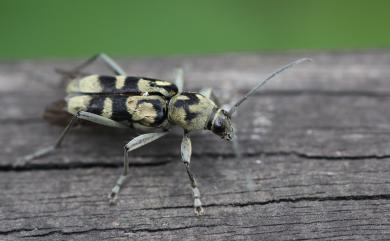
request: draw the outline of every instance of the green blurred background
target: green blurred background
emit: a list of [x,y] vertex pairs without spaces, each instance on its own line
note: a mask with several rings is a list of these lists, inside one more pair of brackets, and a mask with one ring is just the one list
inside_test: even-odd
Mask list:
[[302,49],[342,49],[385,48],[390,46],[390,1],[373,0],[369,1],[353,0],[320,0],[228,1],[131,1],[120,0],[114,1],[70,0],[66,1],[52,0],[0,0],[0,59],[84,57],[103,51],[115,56],[143,56],[186,55],[228,52],[251,52],[280,51]]

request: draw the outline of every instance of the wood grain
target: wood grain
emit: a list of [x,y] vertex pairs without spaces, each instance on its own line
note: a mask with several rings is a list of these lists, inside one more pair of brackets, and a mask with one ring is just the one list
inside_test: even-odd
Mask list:
[[[231,145],[206,132],[193,134],[193,170],[198,178],[206,213],[203,217],[193,215],[191,192],[184,167],[179,158],[180,130],[132,153],[131,177],[121,193],[118,205],[109,207],[107,196],[121,170],[122,146],[136,134],[105,128],[94,129],[88,128],[75,129],[65,141],[63,149],[56,154],[37,160],[21,169],[11,167],[16,158],[55,141],[62,128],[49,125],[41,119],[43,109],[53,101],[63,97],[58,78],[52,71],[53,67],[70,68],[80,61],[53,61],[0,63],[0,187],[0,240],[270,240],[390,240],[390,80],[390,51],[363,51],[362,52],[261,54],[179,57],[156,59],[122,59],[118,60],[131,75],[156,77],[171,80],[173,68],[180,65],[186,69],[186,89],[197,90],[206,86],[213,86],[225,104],[237,98],[273,69],[294,59],[306,56],[313,58],[316,62],[299,66],[270,83],[240,108],[235,119],[243,155],[241,159],[235,158]],[[88,71],[107,72],[100,66],[96,66]]]

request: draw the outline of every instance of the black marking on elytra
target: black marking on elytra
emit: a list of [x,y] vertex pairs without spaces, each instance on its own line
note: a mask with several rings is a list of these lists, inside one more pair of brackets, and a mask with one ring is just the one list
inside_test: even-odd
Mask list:
[[86,110],[86,112],[95,113],[93,114],[101,115],[104,107],[104,101],[106,97],[107,96],[98,95],[94,95],[91,100]]
[[[149,84],[152,87],[156,87],[161,88],[165,90],[169,93],[174,93],[173,95],[177,94],[178,92],[178,88],[175,84],[171,83],[169,84],[171,85],[165,85],[164,83],[164,85],[157,83],[157,80],[151,79],[147,79],[150,81]],[[158,80],[161,81],[163,80]],[[167,81],[162,81],[165,82]]]
[[131,92],[135,93],[134,92],[140,93],[141,92],[138,87],[138,83],[141,78],[139,77],[127,76],[125,79],[125,83],[123,87],[121,88],[121,92],[124,93]]
[[122,95],[116,95],[111,97],[112,103],[112,114],[111,119],[115,120],[116,121],[128,121],[129,123],[132,122],[132,115],[128,112],[127,107],[127,102],[128,96]]
[[143,103],[148,103],[152,104],[154,109],[156,112],[156,116],[151,126],[153,127],[157,127],[163,123],[167,118],[167,108],[166,103],[168,102],[163,102],[157,99],[142,99],[137,102],[137,106]]
[[[87,93],[85,94],[98,95],[105,95],[124,94],[141,95],[142,91],[138,88],[138,84],[141,79],[148,81],[149,86],[153,89],[147,93],[150,95],[157,95],[167,97],[169,98],[178,93],[178,89],[176,85],[172,83],[169,85],[162,85],[157,83],[157,81],[162,81],[157,79],[142,77],[126,76],[124,86],[118,90],[116,87],[117,80],[116,76],[110,76],[102,75],[98,76],[98,80],[102,88],[102,91],[95,93]],[[162,93],[161,88],[168,92],[168,96],[166,93]]]
[[107,76],[101,75],[103,76],[99,76],[99,81],[101,85],[103,94],[104,93],[107,93],[114,92],[116,88],[115,89],[116,81],[116,77],[112,76]]
[[200,101],[196,94],[197,93],[188,93],[188,92],[180,94],[189,98],[185,100],[177,99],[175,102],[174,106],[180,108],[180,107],[184,109],[186,114],[185,120],[189,122],[191,121],[198,116],[199,113],[195,112],[191,112],[189,108],[192,104],[193,105],[199,104]]
[[157,81],[158,79],[146,77],[139,77],[139,79],[142,79],[150,81]]

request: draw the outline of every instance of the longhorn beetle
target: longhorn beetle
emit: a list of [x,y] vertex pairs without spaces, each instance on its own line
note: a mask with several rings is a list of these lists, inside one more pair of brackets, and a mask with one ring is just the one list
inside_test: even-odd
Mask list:
[[[209,130],[223,139],[234,142],[234,130],[232,124],[232,115],[243,102],[270,79],[285,70],[297,64],[311,60],[306,58],[294,61],[276,70],[254,87],[237,101],[229,110],[222,109],[211,99],[212,95],[211,89],[203,90],[199,93],[189,92],[182,92],[183,84],[183,73],[180,69],[176,75],[175,84],[170,82],[151,78],[127,76],[121,67],[105,54],[97,54],[71,71],[58,71],[63,75],[72,77],[66,88],[68,95],[65,99],[65,110],[73,116],[54,145],[39,150],[18,160],[15,165],[23,165],[34,159],[48,154],[59,148],[65,136],[78,118],[101,125],[118,128],[133,129],[146,132],[133,139],[124,146],[124,153],[123,172],[119,177],[109,196],[110,203],[115,203],[119,192],[128,174],[129,162],[128,153],[168,134],[172,126],[180,126],[184,131],[181,146],[181,158],[185,166],[191,185],[194,204],[194,210],[197,215],[204,214],[197,182],[190,168],[191,144],[189,133],[196,130]],[[97,59],[102,59],[115,74],[115,76],[91,75],[83,76],[81,71]]]

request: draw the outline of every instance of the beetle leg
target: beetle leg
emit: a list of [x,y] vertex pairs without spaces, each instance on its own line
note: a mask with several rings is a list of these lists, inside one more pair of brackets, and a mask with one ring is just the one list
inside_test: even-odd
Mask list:
[[[200,89],[200,94],[204,95],[206,97],[211,99],[215,102],[217,106],[220,106],[220,102],[218,98],[214,93],[212,89],[213,88],[205,88],[201,90]],[[237,132],[235,132],[235,134],[232,139],[232,145],[234,153],[237,158],[241,158],[242,156],[242,154],[240,146],[238,141]],[[233,127],[235,130],[234,126],[233,124]]]
[[119,64],[118,64],[110,57],[104,53],[100,53],[93,56],[78,66],[73,69],[72,72],[77,73],[81,72],[84,69],[97,60],[100,59],[117,75],[126,75],[126,72],[121,68]]
[[178,93],[181,93],[183,90],[184,84],[184,80],[183,78],[184,72],[182,68],[179,68],[175,70],[175,81],[174,79],[175,84],[178,88]]
[[55,143],[56,144],[43,148],[42,148],[33,153],[17,159],[17,161],[12,165],[15,167],[20,167],[25,165],[30,161],[35,159],[49,154],[53,152],[60,147],[63,140],[66,135],[69,131],[70,129],[73,125],[77,118],[78,117],[74,116],[73,117],[63,131]]
[[101,58],[106,65],[117,75],[123,75],[123,76],[127,75],[126,73],[119,64],[116,63],[112,58],[107,55],[103,53],[99,53],[101,54],[98,54],[98,58]]
[[201,94],[208,98],[213,100],[217,106],[220,106],[221,104],[218,97],[215,94],[212,89],[213,88],[204,88],[200,90],[200,94]]
[[131,151],[148,144],[155,140],[160,138],[166,135],[169,132],[163,132],[161,133],[150,133],[137,136],[124,146],[124,153],[123,172],[119,177],[116,182],[115,186],[113,187],[111,192],[109,195],[109,200],[110,204],[115,204],[119,192],[121,187],[127,178],[129,166],[129,162],[128,153]]
[[194,211],[196,215],[202,215],[205,213],[204,212],[200,198],[200,192],[195,178],[190,169],[190,160],[192,151],[191,142],[191,141],[187,133],[185,133],[182,140],[181,147],[181,154],[182,160],[185,165],[188,176],[189,177],[193,195],[194,203]]
[[101,59],[109,68],[111,70],[117,75],[127,75],[125,71],[121,68],[119,64],[118,64],[110,57],[104,53],[100,53],[95,55],[88,59],[84,62],[73,69],[69,71],[60,69],[56,69],[56,72],[60,74],[66,79],[72,79],[77,77],[78,76],[83,75],[81,71],[99,59]]
[[20,167],[25,165],[29,162],[37,158],[45,156],[53,152],[61,147],[61,144],[66,135],[77,119],[82,119],[90,121],[99,124],[113,127],[122,128],[129,128],[124,125],[120,123],[104,117],[92,113],[81,111],[74,115],[57,140],[53,145],[40,149],[33,153],[18,159],[13,165],[15,167]]
[[81,111],[76,114],[77,118],[82,119],[96,123],[100,125],[102,125],[117,128],[129,128],[129,127],[123,124],[110,119],[96,114],[84,111]]

